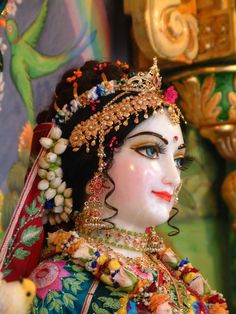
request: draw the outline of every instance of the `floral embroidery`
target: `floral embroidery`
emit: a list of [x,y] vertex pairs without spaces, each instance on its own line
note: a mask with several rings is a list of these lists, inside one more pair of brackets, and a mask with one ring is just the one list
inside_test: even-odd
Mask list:
[[46,261],[38,266],[33,272],[31,275],[31,279],[35,282],[37,289],[37,296],[43,300],[44,300],[50,290],[59,291],[63,290],[62,289],[62,278],[71,276],[70,275],[70,273],[63,268],[67,262],[63,261]]

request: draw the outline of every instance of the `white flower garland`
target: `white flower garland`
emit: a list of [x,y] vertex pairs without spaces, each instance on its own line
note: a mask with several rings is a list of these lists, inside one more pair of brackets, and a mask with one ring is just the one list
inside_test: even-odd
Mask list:
[[72,201],[72,189],[66,186],[66,182],[62,180],[63,174],[61,166],[61,159],[59,155],[63,154],[66,149],[68,145],[68,139],[61,138],[62,132],[59,127],[56,126],[51,129],[50,137],[42,137],[40,140],[40,144],[48,151],[39,161],[39,167],[38,174],[41,179],[38,184],[38,190],[43,191],[46,199],[44,216],[43,222],[46,223],[48,222],[52,225],[59,224],[64,221],[65,222],[69,222],[69,216],[72,211],[73,202]]

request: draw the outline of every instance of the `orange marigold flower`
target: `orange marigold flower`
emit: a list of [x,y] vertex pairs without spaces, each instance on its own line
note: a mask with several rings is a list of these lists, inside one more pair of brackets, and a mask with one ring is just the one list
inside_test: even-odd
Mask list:
[[79,239],[77,242],[72,244],[67,251],[68,253],[72,255],[85,241],[84,239]]
[[148,281],[144,279],[145,280],[139,280],[133,291],[130,295],[132,297],[136,294],[140,294],[140,289],[144,288],[148,283]]
[[60,231],[60,230],[58,231],[53,233],[49,233],[48,238],[48,244],[49,246],[54,245],[56,250],[56,252],[62,252],[61,243],[62,245],[63,241],[68,240],[71,236],[72,235],[68,232]]
[[214,303],[216,304],[212,304],[210,307],[210,314],[227,314],[230,312],[227,309],[227,304],[225,303]]
[[152,312],[156,311],[157,307],[162,304],[168,301],[169,300],[168,296],[167,296],[163,294],[161,294],[155,293],[155,295],[154,293],[150,299],[149,306],[149,308],[151,311]]

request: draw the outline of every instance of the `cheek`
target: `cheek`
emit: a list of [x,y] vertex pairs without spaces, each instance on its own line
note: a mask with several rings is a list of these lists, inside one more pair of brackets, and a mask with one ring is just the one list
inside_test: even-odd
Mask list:
[[160,170],[157,162],[155,161],[149,160],[144,157],[140,157],[137,153],[132,152],[123,154],[122,152],[116,156],[115,156],[113,165],[109,172],[110,176],[111,176],[115,183],[116,189],[117,194],[130,196],[135,195],[140,196],[144,194],[145,192],[149,194],[151,190],[156,184],[158,180],[158,173]]

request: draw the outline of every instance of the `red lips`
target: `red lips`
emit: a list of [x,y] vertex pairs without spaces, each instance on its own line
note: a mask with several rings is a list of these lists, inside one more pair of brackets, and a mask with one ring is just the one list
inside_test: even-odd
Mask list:
[[168,202],[170,202],[172,197],[173,196],[169,193],[164,191],[152,191],[153,194],[162,199]]

